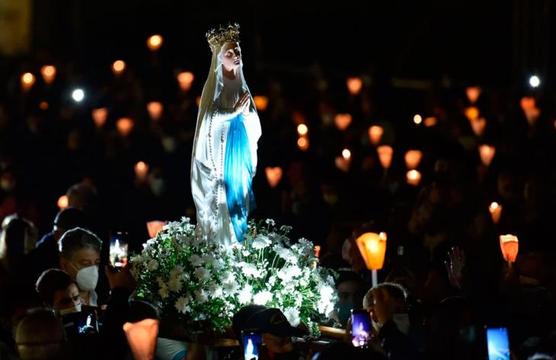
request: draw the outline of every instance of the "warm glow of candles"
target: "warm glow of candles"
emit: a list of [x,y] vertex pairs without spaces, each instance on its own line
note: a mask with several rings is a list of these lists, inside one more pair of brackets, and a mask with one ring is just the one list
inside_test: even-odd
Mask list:
[[21,77],[21,86],[24,91],[26,91],[30,90],[36,81],[36,79],[34,75],[32,73],[28,72],[26,73],[24,73]]
[[100,128],[104,126],[107,120],[108,110],[105,108],[98,108],[92,110],[92,116],[94,123],[97,128]]
[[421,180],[421,176],[422,177],[420,172],[416,170],[409,170],[406,174],[406,180],[408,184],[414,186],[418,186]]
[[266,167],[265,169],[265,173],[267,180],[268,183],[271,188],[275,188],[280,183],[283,173],[283,171],[281,167]]
[[387,237],[386,233],[382,232],[378,234],[369,232],[363,234],[356,239],[356,243],[366,265],[369,270],[378,270],[382,269],[384,262],[386,249]]
[[116,124],[117,130],[120,135],[125,137],[129,135],[132,131],[134,127],[134,121],[130,118],[125,117],[119,119]]
[[500,220],[502,211],[502,206],[496,202],[492,202],[489,206],[489,211],[491,215],[492,220],[494,224],[498,224]]
[[346,148],[347,149],[343,149],[342,153],[342,157],[347,160],[350,160],[351,158],[351,152],[350,150]]
[[423,153],[419,150],[408,150],[405,155],[404,157],[407,168],[411,170],[416,169],[419,165],[421,161]]
[[335,117],[334,121],[335,125],[338,129],[342,131],[347,129],[351,123],[352,121],[352,117],[350,114],[344,113],[346,114],[337,114]]
[[162,230],[166,223],[165,221],[154,220],[146,223],[149,236],[151,239],[156,237],[158,233]]
[[163,43],[163,37],[160,35],[156,34],[151,36],[147,39],[147,46],[151,51],[155,51],[159,50]]
[[469,121],[475,120],[475,119],[479,118],[480,114],[479,109],[476,107],[472,106],[465,109],[465,115]]
[[415,114],[413,118],[413,122],[417,125],[421,124],[423,119],[422,120],[422,116],[418,114]]
[[122,60],[116,60],[112,65],[112,70],[115,75],[120,75],[125,71],[126,67],[126,63]]
[[501,250],[504,260],[511,264],[516,260],[518,254],[519,248],[519,241],[516,235],[506,234],[508,235],[500,235],[499,240],[500,238],[500,244]]
[[362,89],[363,83],[362,79],[358,77],[349,77],[346,82],[348,90],[351,95],[356,95],[360,93]]
[[264,111],[267,109],[269,101],[268,97],[266,96],[256,95],[253,99],[255,103],[256,109],[260,111]]
[[155,355],[155,351],[158,333],[159,324],[158,320],[152,319],[146,319],[135,323],[126,322],[123,326],[124,331],[134,359],[137,360],[153,360]]
[[305,136],[300,136],[298,139],[297,144],[299,149],[303,151],[307,151],[309,148],[309,141],[307,137]]
[[193,82],[194,80],[194,74],[188,71],[184,71],[186,72],[181,72],[177,75],[177,79],[181,90],[186,91],[190,90]]
[[375,146],[379,144],[383,135],[384,131],[383,126],[374,125],[369,128],[368,133],[371,144]]
[[45,83],[47,84],[51,84],[54,82],[55,78],[57,72],[55,66],[51,65],[46,65],[41,67],[41,74]]
[[435,117],[426,117],[423,123],[425,127],[432,127],[436,125],[437,123],[437,118]]
[[393,153],[393,149],[391,146],[387,145],[382,145],[377,148],[377,152],[379,157],[380,162],[383,168],[386,169],[390,168],[392,161]]
[[158,120],[161,118],[163,110],[163,106],[161,102],[156,101],[152,101],[147,104],[147,108],[149,115],[150,116],[152,120]]
[[480,157],[482,162],[485,166],[489,166],[491,163],[494,157],[496,150],[494,146],[488,145],[480,145],[479,148]]
[[530,125],[534,125],[539,117],[540,115],[540,110],[536,105],[536,101],[534,97],[523,97],[520,101],[520,105],[522,109],[529,124]]
[[57,202],[57,205],[60,210],[68,207],[69,201],[68,197],[65,195],[61,195],[63,196],[60,196]]
[[41,101],[39,105],[39,108],[44,111],[47,110],[48,110],[49,106],[48,102],[44,101]]
[[149,169],[149,165],[142,161],[140,161],[135,164],[134,168],[137,181],[144,182],[147,180]]
[[486,119],[481,117],[482,118],[478,118],[471,120],[470,119],[470,124],[473,131],[476,136],[483,136],[486,129]]
[[307,135],[308,133],[308,126],[305,124],[299,124],[297,127],[297,129],[298,135],[303,136]]
[[481,93],[481,88],[477,86],[471,86],[466,88],[466,95],[470,103],[473,104],[477,101]]

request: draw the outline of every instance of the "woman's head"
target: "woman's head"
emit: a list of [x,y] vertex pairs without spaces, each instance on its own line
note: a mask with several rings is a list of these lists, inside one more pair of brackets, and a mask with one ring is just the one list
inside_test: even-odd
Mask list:
[[237,70],[240,65],[242,60],[241,55],[241,50],[238,42],[227,42],[223,44],[221,49],[222,65],[225,71],[229,72]]
[[36,283],[36,290],[39,295],[45,304],[60,312],[62,314],[70,312],[80,311],[81,301],[78,288],[74,280],[64,271],[57,269],[48,269],[43,272]]

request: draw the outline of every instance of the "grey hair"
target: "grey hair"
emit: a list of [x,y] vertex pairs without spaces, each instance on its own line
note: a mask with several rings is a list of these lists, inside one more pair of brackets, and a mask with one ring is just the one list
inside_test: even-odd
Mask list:
[[83,249],[92,249],[97,251],[100,253],[102,246],[102,241],[95,234],[88,230],[78,227],[77,227],[65,232],[60,239],[59,244],[59,251],[61,256],[67,259],[71,259],[76,251]]

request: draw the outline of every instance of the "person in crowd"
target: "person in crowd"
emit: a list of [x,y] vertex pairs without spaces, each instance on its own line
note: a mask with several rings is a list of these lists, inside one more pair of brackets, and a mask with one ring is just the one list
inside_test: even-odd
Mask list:
[[366,284],[357,273],[350,271],[341,271],[336,283],[336,287],[338,296],[338,301],[335,306],[335,316],[337,321],[344,327],[346,325],[352,310],[357,310],[361,308],[363,297],[368,288]]
[[65,271],[57,269],[48,269],[41,274],[36,283],[36,290],[46,306],[55,310],[61,315],[81,311],[81,297],[76,282]]

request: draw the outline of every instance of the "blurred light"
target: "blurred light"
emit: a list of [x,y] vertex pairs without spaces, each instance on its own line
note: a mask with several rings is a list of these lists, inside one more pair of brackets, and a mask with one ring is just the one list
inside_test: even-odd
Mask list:
[[48,109],[49,107],[49,106],[48,102],[44,101],[41,101],[39,105],[39,108],[44,111]]
[[423,155],[422,151],[418,150],[408,150],[405,155],[404,158],[407,168],[411,170],[415,169],[418,167]]
[[307,123],[306,122],[304,115],[300,112],[298,111],[294,111],[292,117],[294,124],[298,125],[303,124]]
[[267,180],[268,183],[271,188],[275,188],[280,182],[283,174],[283,171],[281,167],[266,167],[265,169],[265,173]]
[[130,134],[134,127],[134,123],[132,119],[125,117],[119,119],[116,124],[117,130],[120,135],[125,137],[129,135]]
[[46,65],[41,68],[41,74],[46,84],[51,84],[55,79],[56,73],[56,69],[54,66],[50,65]]
[[377,148],[377,150],[379,158],[381,164],[384,169],[388,169],[391,166],[393,154],[393,149],[391,146],[387,145],[382,145]]
[[379,144],[383,135],[384,131],[383,126],[374,125],[370,127],[369,128],[368,133],[371,144],[375,146]]
[[80,102],[84,100],[85,94],[83,90],[79,88],[73,90],[71,96],[74,101],[79,103]]
[[525,116],[527,120],[530,125],[534,125],[539,117],[540,115],[540,110],[536,105],[536,99],[530,96],[526,96],[521,98],[520,102],[520,106],[525,115]]
[[387,240],[387,236],[385,232],[373,233],[368,232],[363,234],[356,239],[356,243],[360,253],[366,265],[367,269],[372,270],[380,270],[383,266],[385,257]]
[[536,88],[540,86],[541,82],[540,78],[536,75],[532,75],[529,79],[529,85],[534,88]]
[[92,115],[94,123],[97,128],[99,128],[103,127],[106,122],[107,118],[108,112],[106,108],[98,108],[92,110]]
[[306,124],[299,124],[297,127],[297,131],[300,136],[304,136],[307,135],[309,129],[308,128]]
[[196,99],[196,103],[197,107],[200,107],[201,101],[202,100],[201,96],[197,96]]
[[355,95],[359,94],[362,88],[363,84],[363,82],[361,78],[357,77],[349,77],[346,82],[348,90],[349,91],[351,95]]
[[181,72],[177,75],[177,79],[180,87],[183,91],[189,91],[191,87],[194,80],[194,74],[190,72],[186,71],[187,72]]
[[427,117],[426,119],[425,117],[424,123],[425,127],[431,127],[436,125],[437,123],[437,118],[435,117]]
[[480,145],[479,148],[480,158],[482,162],[485,166],[489,166],[491,163],[495,154],[496,150],[494,146],[488,145]]
[[321,246],[319,245],[315,245],[314,248],[314,254],[316,258],[320,257]]
[[126,63],[122,60],[116,60],[112,65],[112,69],[114,74],[116,75],[120,75],[125,71],[126,67]]
[[158,120],[161,118],[163,110],[163,106],[161,102],[155,101],[147,103],[147,107],[148,113],[152,120]]
[[474,119],[470,121],[470,124],[473,131],[476,136],[481,136],[484,134],[486,127],[486,119],[481,117],[481,118]]
[[337,114],[334,119],[335,125],[341,132],[346,129],[348,128],[352,121],[352,117],[350,114],[344,113],[346,114]]
[[475,120],[475,119],[479,118],[480,113],[478,108],[474,106],[470,106],[472,107],[467,107],[465,110],[465,115],[469,121]]
[[157,35],[153,35],[148,38],[147,43],[148,48],[152,51],[156,51],[162,46],[163,42],[163,38],[161,35],[155,34]]
[[151,239],[155,238],[160,231],[164,229],[162,228],[166,225],[165,221],[154,220],[146,223],[149,236]]
[[35,76],[32,73],[28,72],[26,73],[24,73],[21,77],[21,85],[23,89],[23,90],[27,91],[28,90],[33,86],[36,80]]
[[268,97],[264,96],[256,95],[258,96],[254,96],[253,100],[254,100],[256,108],[260,111],[264,111],[267,109],[269,101]]
[[307,151],[309,148],[309,141],[307,137],[306,136],[302,136],[298,138],[297,144],[299,149],[303,151]]
[[472,104],[476,103],[481,93],[481,88],[477,86],[471,86],[466,88],[466,94],[469,101]]
[[64,195],[60,196],[57,202],[57,205],[60,210],[68,207],[69,199],[68,201],[68,196]]
[[134,167],[136,178],[139,182],[144,182],[147,178],[149,167],[145,162],[141,161],[138,161]]
[[421,124],[422,122],[422,116],[418,114],[415,114],[413,118],[413,122],[417,125]]
[[409,170],[406,175],[406,179],[408,184],[414,186],[416,186],[420,184],[421,178],[422,177],[420,172],[416,170]]
[[351,159],[351,152],[350,150],[346,148],[347,149],[343,149],[342,153],[342,157],[347,160]]
[[496,202],[492,202],[489,207],[489,211],[491,215],[492,220],[494,224],[498,224],[501,218],[502,206],[500,205]]

